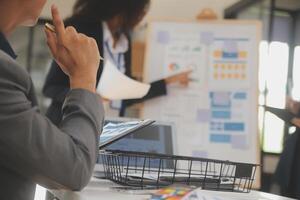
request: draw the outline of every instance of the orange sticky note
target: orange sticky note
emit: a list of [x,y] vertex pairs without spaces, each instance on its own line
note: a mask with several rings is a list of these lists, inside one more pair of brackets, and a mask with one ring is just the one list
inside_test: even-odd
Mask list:
[[222,51],[216,50],[218,51],[214,51],[214,57],[217,58],[221,58],[222,56]]

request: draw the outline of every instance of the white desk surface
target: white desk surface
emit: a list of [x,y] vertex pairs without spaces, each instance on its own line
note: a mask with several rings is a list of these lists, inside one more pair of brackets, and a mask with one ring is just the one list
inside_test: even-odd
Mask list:
[[[145,200],[150,198],[151,194],[145,194],[144,191],[119,191],[111,187],[119,186],[114,183],[110,181],[92,178],[90,182],[86,188],[80,192],[76,192],[60,190],[55,190],[49,191],[61,200],[105,200],[109,199],[118,200]],[[220,197],[229,198],[233,200],[292,200],[289,198],[281,197],[276,195],[255,191],[248,193],[219,192],[213,191],[205,191],[205,193],[211,193],[215,195]]]

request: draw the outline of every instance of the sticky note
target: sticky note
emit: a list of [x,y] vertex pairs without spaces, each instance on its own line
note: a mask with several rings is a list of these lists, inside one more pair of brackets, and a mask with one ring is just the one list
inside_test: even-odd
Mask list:
[[169,44],[170,40],[170,36],[169,32],[165,31],[161,31],[157,33],[157,42],[161,44],[165,44],[163,45]]
[[212,108],[230,108],[231,106],[231,97],[229,92],[211,92],[210,95],[211,100],[211,104]]
[[231,135],[215,134],[211,134],[210,137],[210,141],[216,143],[231,143]]
[[229,111],[212,111],[212,118],[217,119],[230,119],[231,117],[231,112]]
[[197,112],[197,122],[202,123],[207,123],[209,122],[211,117],[210,112],[208,109],[199,109]]
[[214,39],[214,34],[211,32],[202,32],[200,35],[200,42],[205,45],[211,45],[213,43]]
[[247,137],[244,135],[232,135],[231,139],[232,147],[236,149],[246,149],[248,147],[247,142]]
[[231,122],[233,123],[224,123],[224,130],[227,131],[244,131],[245,129],[245,124],[243,123],[236,122],[238,123]]
[[239,57],[245,59],[243,58],[247,58],[247,52],[245,51],[240,51],[239,53]]
[[245,92],[237,92],[233,95],[234,99],[236,99],[243,100],[247,98],[247,93]]
[[213,52],[215,53],[213,54],[214,56],[214,58],[221,58],[222,56],[222,51],[218,50]]

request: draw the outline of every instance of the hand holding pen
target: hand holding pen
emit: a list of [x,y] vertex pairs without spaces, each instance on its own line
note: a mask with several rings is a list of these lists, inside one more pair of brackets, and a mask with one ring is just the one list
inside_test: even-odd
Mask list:
[[64,72],[64,73],[68,75],[70,79],[70,85],[71,89],[75,88],[79,88],[86,89],[92,92],[95,92],[96,80],[96,75],[98,70],[100,59],[101,59],[96,41],[92,38],[85,35],[77,32],[74,27],[69,27],[65,28],[64,24],[59,14],[57,7],[53,5],[51,8],[54,28],[48,24],[45,27],[45,31],[47,38],[47,43],[54,58]]

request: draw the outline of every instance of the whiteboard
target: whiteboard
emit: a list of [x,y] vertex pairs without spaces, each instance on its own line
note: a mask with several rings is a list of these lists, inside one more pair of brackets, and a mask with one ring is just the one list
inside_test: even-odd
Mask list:
[[149,24],[147,40],[144,76],[146,82],[152,82],[191,68],[193,71],[190,77],[191,81],[187,88],[177,85],[169,85],[167,89],[167,96],[159,97],[145,102],[141,114],[143,118],[150,118],[174,123],[176,127],[177,154],[191,156],[251,163],[259,163],[258,116],[258,53],[261,30],[260,22],[253,21],[243,21],[223,20],[220,21],[184,22],[172,21],[154,21]]

